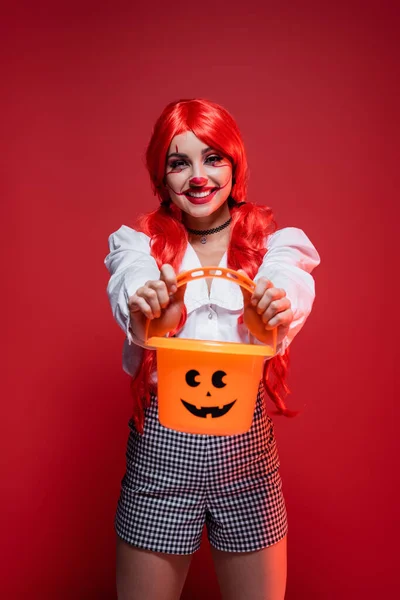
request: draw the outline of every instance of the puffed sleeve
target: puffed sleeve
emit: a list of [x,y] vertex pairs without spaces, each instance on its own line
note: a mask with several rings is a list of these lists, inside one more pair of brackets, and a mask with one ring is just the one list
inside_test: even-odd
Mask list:
[[128,307],[128,299],[143,285],[149,280],[159,279],[160,273],[155,260],[150,254],[150,238],[144,234],[122,224],[119,230],[109,236],[109,253],[105,258],[104,262],[111,276],[107,288],[107,292],[114,318],[126,334],[129,345],[133,342],[138,343],[138,339],[130,329],[130,319]]
[[320,257],[316,249],[303,231],[298,228],[288,227],[277,231],[269,236],[267,240],[267,252],[255,278],[255,282],[261,277],[266,277],[273,283],[275,287],[284,289],[291,303],[294,318],[287,335],[277,349],[277,354],[283,354],[296,335],[301,329],[311,311],[315,296],[315,284],[311,273],[320,263]]

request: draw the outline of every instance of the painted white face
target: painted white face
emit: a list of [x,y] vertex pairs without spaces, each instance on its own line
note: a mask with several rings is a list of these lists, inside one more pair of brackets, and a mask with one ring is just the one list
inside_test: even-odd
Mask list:
[[209,147],[198,138],[190,130],[174,137],[168,150],[165,174],[165,180],[172,202],[187,214],[193,217],[204,217],[213,213],[227,201],[232,188],[232,166],[229,160],[218,152]]

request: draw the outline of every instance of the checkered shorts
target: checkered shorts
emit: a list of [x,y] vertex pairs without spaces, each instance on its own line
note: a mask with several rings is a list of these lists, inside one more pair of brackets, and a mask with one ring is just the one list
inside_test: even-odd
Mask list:
[[122,480],[115,520],[116,533],[124,540],[134,546],[158,552],[177,554],[191,554],[199,549],[205,523],[210,543],[219,550],[233,552],[250,552],[272,545],[284,537],[287,531],[287,518],[279,469],[279,462],[272,421],[266,411],[262,391],[258,395],[252,425],[248,433],[229,436],[214,436],[185,433],[166,428],[159,423],[157,398],[153,397],[150,407],[146,409],[144,433],[140,436],[131,421],[126,457],[126,472]]

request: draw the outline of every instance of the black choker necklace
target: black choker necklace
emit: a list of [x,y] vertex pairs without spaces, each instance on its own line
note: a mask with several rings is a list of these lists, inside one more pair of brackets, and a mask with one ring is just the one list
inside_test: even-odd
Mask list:
[[210,235],[216,233],[228,227],[232,220],[231,216],[226,222],[219,226],[211,229],[203,230],[197,230],[186,227],[187,231],[192,234],[202,236],[200,241],[204,245],[207,241],[207,237],[205,236]]

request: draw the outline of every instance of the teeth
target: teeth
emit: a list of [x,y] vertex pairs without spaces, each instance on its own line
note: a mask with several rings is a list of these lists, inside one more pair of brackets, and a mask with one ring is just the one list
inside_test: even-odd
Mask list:
[[206,197],[212,193],[214,191],[212,190],[209,192],[196,193],[192,192],[186,192],[187,194],[188,195],[195,198],[202,198]]

